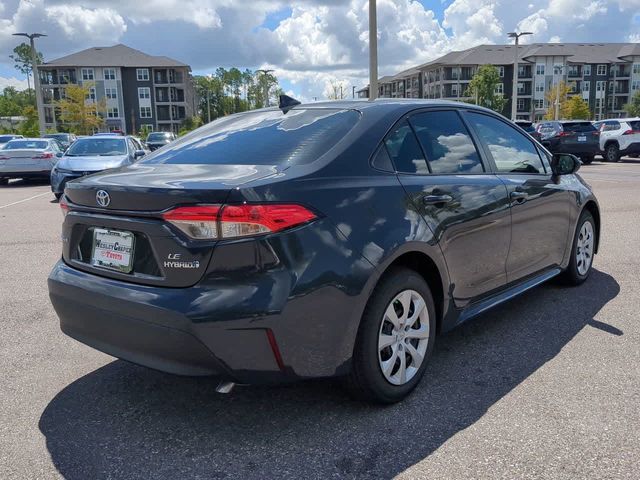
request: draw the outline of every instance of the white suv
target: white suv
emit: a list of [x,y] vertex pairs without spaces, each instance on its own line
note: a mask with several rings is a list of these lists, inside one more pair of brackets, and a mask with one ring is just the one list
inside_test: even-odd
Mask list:
[[622,156],[631,155],[637,156],[640,152],[640,118],[627,118],[623,119],[612,119],[594,122],[594,126],[600,131],[600,150],[601,150],[604,161],[617,162]]

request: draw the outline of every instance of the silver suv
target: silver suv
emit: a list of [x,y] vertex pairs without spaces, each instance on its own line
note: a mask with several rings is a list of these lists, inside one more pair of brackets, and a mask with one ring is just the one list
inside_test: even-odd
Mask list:
[[616,162],[623,156],[637,156],[640,152],[640,118],[626,118],[622,119],[612,119],[594,122],[594,126],[600,131],[600,150],[605,161]]

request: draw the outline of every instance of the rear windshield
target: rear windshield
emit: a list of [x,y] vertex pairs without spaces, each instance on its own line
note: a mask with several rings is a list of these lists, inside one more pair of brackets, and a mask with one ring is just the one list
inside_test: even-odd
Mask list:
[[221,118],[183,137],[166,147],[145,157],[141,163],[193,164],[225,164],[280,165],[304,164],[314,161],[324,154],[350,131],[359,119],[359,113],[351,110],[325,109],[304,110],[292,110],[285,114],[278,110],[259,111]]
[[557,129],[557,127],[555,124],[549,123],[545,123],[547,124],[541,124],[538,129],[539,129],[540,132],[549,132],[553,131]]
[[148,141],[157,141],[161,140],[170,139],[171,137],[169,133],[152,133],[148,135],[147,140]]
[[101,136],[103,137],[93,137],[84,139],[80,139],[73,143],[67,151],[65,155],[70,156],[110,156],[123,155],[127,153],[125,138],[117,137]]
[[563,123],[563,130],[569,132],[589,132],[596,131],[596,127],[592,123],[588,122],[572,122],[570,123]]
[[5,150],[28,149],[45,149],[49,146],[47,141],[27,140],[13,140],[6,144],[4,148]]

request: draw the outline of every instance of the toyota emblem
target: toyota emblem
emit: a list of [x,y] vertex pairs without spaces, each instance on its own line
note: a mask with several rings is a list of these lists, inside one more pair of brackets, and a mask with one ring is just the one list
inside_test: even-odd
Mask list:
[[96,193],[96,201],[99,206],[104,207],[108,207],[108,204],[109,206],[111,200],[110,196],[107,191],[103,190],[98,190]]

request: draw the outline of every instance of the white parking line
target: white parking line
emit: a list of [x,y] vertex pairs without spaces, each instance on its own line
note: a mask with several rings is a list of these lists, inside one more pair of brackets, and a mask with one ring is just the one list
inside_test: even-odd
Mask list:
[[4,205],[0,205],[0,209],[6,208],[14,205],[29,201],[36,198],[46,195],[47,195],[51,194],[48,191],[43,193],[24,199],[14,202]]

